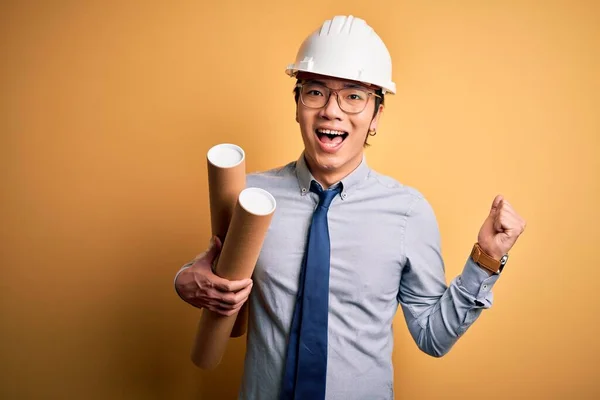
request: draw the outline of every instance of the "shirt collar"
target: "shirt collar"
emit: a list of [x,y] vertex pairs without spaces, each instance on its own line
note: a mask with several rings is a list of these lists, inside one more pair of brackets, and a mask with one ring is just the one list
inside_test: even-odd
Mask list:
[[[349,193],[358,186],[358,184],[365,180],[368,176],[370,172],[370,169],[366,161],[366,156],[363,154],[362,160],[358,167],[340,181],[335,183],[334,186],[341,182],[342,186],[342,190],[339,196],[344,200],[348,197]],[[316,180],[311,173],[306,162],[304,151],[300,156],[296,163],[296,173],[301,193],[303,196],[310,192],[310,185],[312,180]]]

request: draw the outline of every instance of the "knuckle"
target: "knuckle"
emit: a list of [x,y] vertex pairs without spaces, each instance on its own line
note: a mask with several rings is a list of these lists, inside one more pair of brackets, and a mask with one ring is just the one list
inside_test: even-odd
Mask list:
[[237,304],[244,300],[246,297],[243,293],[239,292],[241,293],[237,293],[232,299],[232,301],[236,304]]
[[226,282],[219,281],[216,285],[216,286],[220,291],[225,292],[229,291],[229,288]]
[[221,302],[228,304],[231,303],[232,299],[233,298],[229,295],[225,294],[226,295],[221,296]]
[[219,300],[218,292],[212,290],[207,292],[206,292],[204,296],[206,299],[206,301],[216,302],[220,301]]

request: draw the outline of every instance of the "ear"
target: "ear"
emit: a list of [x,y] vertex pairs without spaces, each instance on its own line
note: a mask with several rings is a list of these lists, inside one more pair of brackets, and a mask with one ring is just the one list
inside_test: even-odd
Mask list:
[[380,104],[377,113],[373,118],[370,124],[369,128],[371,131],[375,130],[376,132],[377,128],[378,122],[384,110],[384,105],[382,104]]

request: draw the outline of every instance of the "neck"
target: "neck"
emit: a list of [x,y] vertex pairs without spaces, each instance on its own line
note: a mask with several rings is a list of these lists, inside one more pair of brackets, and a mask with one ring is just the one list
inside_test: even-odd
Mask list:
[[363,159],[363,154],[361,153],[354,159],[350,160],[345,164],[339,168],[333,169],[327,169],[320,166],[313,160],[305,154],[304,157],[309,170],[313,176],[321,185],[325,190],[343,179],[355,170],[361,163]]

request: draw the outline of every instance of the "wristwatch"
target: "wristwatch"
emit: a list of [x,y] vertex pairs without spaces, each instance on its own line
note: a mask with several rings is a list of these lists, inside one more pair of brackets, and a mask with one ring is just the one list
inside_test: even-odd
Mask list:
[[494,274],[499,274],[503,269],[508,259],[508,254],[506,254],[499,260],[497,260],[485,253],[481,248],[478,243],[475,243],[472,250],[471,257],[475,263]]

